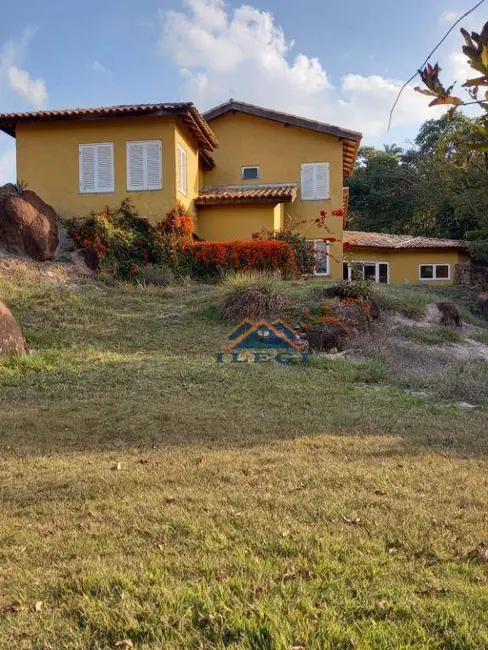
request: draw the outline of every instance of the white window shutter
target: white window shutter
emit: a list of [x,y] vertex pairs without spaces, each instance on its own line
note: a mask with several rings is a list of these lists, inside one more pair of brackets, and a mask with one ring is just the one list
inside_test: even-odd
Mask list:
[[315,200],[315,181],[314,164],[306,164],[302,164],[301,169],[301,196],[302,200]]
[[318,163],[314,166],[315,168],[315,197],[317,200],[328,199],[330,198],[330,188],[329,167],[329,163]]
[[96,156],[95,145],[79,145],[79,189],[80,193],[92,193],[96,191],[96,181],[95,164]]
[[130,191],[136,191],[145,189],[144,150],[144,144],[141,142],[127,142],[127,189]]
[[79,189],[80,193],[101,193],[114,191],[114,168],[113,143],[101,143],[99,144],[87,144],[79,145]]
[[162,145],[161,141],[136,141],[127,143],[127,190],[132,191],[155,190],[162,189]]
[[177,162],[178,184],[178,190],[185,195],[187,194],[187,154],[185,149],[181,145],[177,145]]
[[148,190],[157,190],[162,189],[162,141],[146,142],[145,146],[146,188]]
[[102,192],[114,192],[114,166],[113,145],[110,143],[96,145],[97,161],[96,171],[97,173],[97,191]]

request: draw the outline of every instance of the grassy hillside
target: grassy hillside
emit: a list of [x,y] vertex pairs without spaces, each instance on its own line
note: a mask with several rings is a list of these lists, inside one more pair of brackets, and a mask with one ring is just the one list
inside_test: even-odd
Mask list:
[[[97,282],[74,283],[62,268],[40,277],[33,271],[11,270],[0,277],[0,294],[18,318],[35,353],[28,358],[0,361],[0,558],[0,645],[14,649],[105,650],[128,638],[137,650],[234,648],[239,650],[444,648],[473,649],[487,646],[488,573],[479,544],[486,540],[487,439],[485,398],[479,394],[480,409],[466,413],[455,407],[459,394],[417,396],[398,383],[383,360],[354,362],[316,357],[309,367],[215,363],[215,355],[230,327],[215,316],[220,287],[196,285],[162,288],[107,286]],[[387,299],[417,305],[433,297],[421,289],[386,288]],[[452,289],[441,293],[456,300],[470,319],[470,299]],[[311,285],[294,284],[288,292],[303,301]]]

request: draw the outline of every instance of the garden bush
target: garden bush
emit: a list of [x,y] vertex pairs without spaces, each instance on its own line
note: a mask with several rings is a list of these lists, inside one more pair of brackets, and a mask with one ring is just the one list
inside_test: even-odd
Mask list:
[[291,229],[283,229],[272,231],[264,229],[257,233],[253,233],[253,239],[260,241],[279,241],[287,243],[293,250],[296,265],[299,275],[308,275],[313,274],[316,262],[313,244],[303,235]]
[[68,221],[68,233],[78,248],[88,248],[95,251],[99,262],[99,268],[112,273],[117,277],[129,278],[135,275],[139,266],[149,264],[158,264],[162,262],[162,251],[158,236],[158,230],[144,217],[140,217],[127,198],[119,207],[114,209],[107,206],[100,212],[93,212],[86,218],[74,218]]
[[152,225],[146,217],[140,216],[126,198],[117,209],[107,206],[100,212],[93,212],[86,218],[74,218],[68,221],[68,233],[78,248],[88,248],[96,252],[100,272],[125,280],[138,278],[149,282],[149,277],[167,275],[168,266],[174,275],[180,276],[191,272],[192,260],[190,248],[192,240],[193,220],[191,215],[182,204],[177,204],[167,214],[166,219],[161,221],[156,225]]
[[343,280],[334,287],[336,297],[343,299],[360,299],[367,300],[374,297],[374,283],[370,280]]
[[194,242],[190,246],[194,272],[198,275],[218,275],[222,270],[245,271],[256,271],[279,272],[285,277],[292,277],[298,274],[293,250],[287,243],[272,240],[266,241],[255,240],[253,241],[219,242],[208,242],[204,241]]
[[224,297],[219,310],[222,318],[238,322],[245,319],[258,320],[273,315],[279,315],[287,303],[284,293],[284,283],[280,277],[266,272],[238,272],[228,274],[222,282]]

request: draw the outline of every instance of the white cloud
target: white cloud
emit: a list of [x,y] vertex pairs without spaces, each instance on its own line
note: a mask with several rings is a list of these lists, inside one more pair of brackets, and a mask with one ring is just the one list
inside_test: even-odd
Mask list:
[[11,88],[31,103],[36,109],[40,109],[45,106],[47,99],[47,93],[44,81],[41,79],[34,80],[27,71],[18,68],[17,66],[12,65],[7,68],[7,75]]
[[448,63],[447,68],[450,76],[455,81],[462,83],[468,78],[477,76],[478,74],[469,64],[466,56],[461,51],[454,51],[449,54],[447,59]]
[[86,66],[89,71],[96,72],[106,73],[109,71],[108,70],[99,60],[95,59],[90,64]]
[[456,11],[450,10],[446,10],[440,15],[438,21],[439,25],[449,25],[455,22],[461,15],[461,13]]
[[16,182],[16,164],[15,149],[10,146],[2,153],[0,153],[0,186],[1,186],[9,182]]
[[[323,63],[317,58],[301,53],[289,55],[294,42],[287,40],[281,27],[277,25],[271,13],[246,5],[234,9],[228,8],[223,0],[183,0],[184,10],[162,12],[161,51],[172,59],[180,68],[188,96],[204,109],[231,97],[360,130],[367,136],[378,137],[386,132],[389,112],[402,83],[375,75],[363,76],[351,73],[345,75],[338,87],[333,87]],[[394,125],[416,125],[443,112],[429,109],[426,98],[416,93],[410,87],[405,90],[394,117]]]
[[47,90],[43,79],[33,79],[28,71],[22,69],[19,65],[36,31],[35,29],[27,28],[18,40],[12,40],[6,43],[0,52],[0,86],[3,80],[7,82],[10,88],[31,104],[35,109],[40,109],[45,107],[47,100]]

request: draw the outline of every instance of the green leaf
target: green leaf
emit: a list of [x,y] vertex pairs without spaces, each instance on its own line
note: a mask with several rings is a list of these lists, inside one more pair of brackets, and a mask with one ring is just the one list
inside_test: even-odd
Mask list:
[[475,151],[488,151],[488,142],[484,143],[467,143],[466,145],[468,149]]

